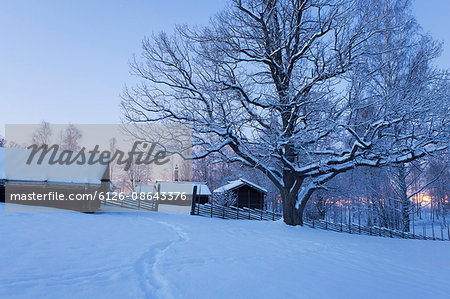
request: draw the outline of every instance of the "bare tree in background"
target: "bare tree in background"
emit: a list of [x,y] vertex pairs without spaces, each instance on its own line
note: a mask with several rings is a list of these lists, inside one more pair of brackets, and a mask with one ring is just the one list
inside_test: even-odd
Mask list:
[[[427,92],[418,93],[418,89],[413,90],[414,95],[403,96],[397,91],[394,96],[381,97],[376,87],[386,68],[375,61],[375,56],[403,48],[407,54],[408,46],[396,39],[389,40],[388,46],[381,44],[392,31],[404,29],[409,23],[401,20],[393,26],[388,21],[393,14],[409,14],[408,10],[386,9],[405,2],[396,0],[378,2],[350,0],[281,0],[277,1],[255,0],[233,0],[230,7],[212,19],[208,27],[196,29],[180,26],[172,37],[163,33],[143,41],[142,61],[135,59],[131,66],[134,73],[143,80],[142,84],[124,91],[122,105],[126,119],[130,122],[166,122],[192,125],[194,129],[194,146],[204,149],[191,157],[198,160],[216,152],[227,163],[236,162],[259,170],[267,176],[279,190],[283,203],[284,222],[291,225],[302,225],[304,208],[314,191],[324,188],[325,184],[337,175],[360,166],[379,167],[386,165],[406,163],[445,148],[448,142],[448,135],[444,128],[448,121],[446,114],[438,113],[448,109],[448,94],[435,77],[421,76],[421,72],[427,69],[425,63],[411,73],[417,80],[392,81],[391,89],[407,91],[406,87],[418,82]],[[405,68],[391,68],[392,72],[404,73]],[[421,60],[428,62],[428,56]]]
[[[448,75],[437,70],[433,67],[432,62],[440,53],[440,46],[428,36],[421,35],[419,26],[413,17],[409,14],[403,12],[410,10],[410,0],[401,0],[393,1],[388,0],[375,3],[380,7],[378,11],[383,11],[382,33],[373,42],[373,47],[379,51],[368,57],[364,67],[368,70],[376,70],[368,77],[356,72],[358,87],[366,85],[366,94],[364,104],[375,102],[381,104],[370,107],[380,106],[377,110],[359,109],[367,114],[379,113],[390,114],[393,119],[403,119],[392,125],[381,147],[388,151],[409,148],[421,142],[433,142],[433,140],[421,139],[421,135],[432,134],[432,130],[445,130],[445,126],[428,124],[435,122],[448,121],[447,111],[449,94],[448,85]],[[410,225],[411,198],[414,194],[410,192],[408,174],[411,168],[405,161],[389,167],[393,195],[388,197],[394,202],[395,213],[399,212],[401,223],[396,228],[409,233]],[[448,132],[441,132],[443,144],[448,143]],[[424,109],[429,115],[423,114]]]
[[[450,213],[450,201],[449,197],[450,191],[450,186],[449,184],[450,178],[449,155],[447,154],[435,159],[431,159],[430,164],[427,170],[428,176],[432,178],[435,177],[434,181],[431,181],[428,187],[429,192],[429,196],[431,197],[430,207],[431,211],[431,216],[435,214],[441,217],[441,228],[447,227],[447,235],[450,240],[450,227],[448,221],[448,217]],[[440,175],[436,177],[436,173],[439,173]],[[434,217],[431,218],[434,220]]]
[[33,133],[32,138],[32,143],[40,146],[43,145],[50,145],[53,132],[51,128],[51,124],[45,121],[42,121],[41,126]]
[[4,147],[6,143],[6,141],[4,137],[0,136],[0,147]]
[[61,132],[60,143],[60,149],[63,150],[74,151],[79,151],[80,147],[79,143],[82,138],[82,134],[81,130],[76,127],[75,125],[71,124],[69,124],[65,130],[64,132]]
[[122,189],[127,191],[134,192],[140,192],[139,186],[148,183],[150,176],[149,169],[148,165],[142,164],[138,165],[133,162],[129,169],[123,172],[121,177]]
[[234,171],[235,165],[224,163],[220,156],[216,154],[212,154],[204,158],[194,161],[193,162],[193,178],[195,181],[206,182],[212,190],[217,188],[226,183],[226,179],[230,177]]

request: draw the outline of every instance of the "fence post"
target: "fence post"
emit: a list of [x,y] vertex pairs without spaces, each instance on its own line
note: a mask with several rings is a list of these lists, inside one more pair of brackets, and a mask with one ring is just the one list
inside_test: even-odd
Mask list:
[[250,221],[251,217],[250,210],[251,209],[250,194],[250,189],[248,189],[247,196],[248,204],[249,214],[248,216]]
[[159,210],[159,203],[160,187],[161,187],[159,183],[157,189],[158,199],[154,201],[154,210],[157,211]]
[[434,224],[434,220],[433,218],[432,225],[432,239],[435,240]]
[[[273,221],[275,220],[275,211],[274,210],[272,211]],[[450,232],[449,235],[450,237]]]
[[213,207],[214,201],[211,201],[210,208],[210,218],[214,217],[213,216]]
[[261,208],[260,220],[264,219],[263,218],[264,201],[264,195],[262,195],[261,204],[260,206]]
[[352,222],[351,214],[352,210],[350,204],[349,206],[349,210],[348,208],[349,212],[348,223],[349,227],[348,229],[350,234],[351,234],[351,230]]
[[197,190],[197,186],[194,185],[193,190],[191,206],[191,213],[189,214],[194,215],[195,215],[195,205]]
[[360,212],[360,207],[358,203],[358,230],[360,235],[361,233],[361,223],[360,219],[361,221],[360,217],[361,213]]

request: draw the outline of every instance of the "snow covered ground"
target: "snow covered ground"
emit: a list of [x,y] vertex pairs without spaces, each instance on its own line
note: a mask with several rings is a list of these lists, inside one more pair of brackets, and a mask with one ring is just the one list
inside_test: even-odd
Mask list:
[[73,212],[55,213],[6,213],[1,203],[0,216],[1,253],[0,258],[0,298],[34,298],[38,297],[63,298],[447,298],[450,293],[450,242],[427,241],[392,239],[337,233],[301,227],[289,227],[280,222],[266,222],[211,219],[179,213],[107,213],[85,214]]

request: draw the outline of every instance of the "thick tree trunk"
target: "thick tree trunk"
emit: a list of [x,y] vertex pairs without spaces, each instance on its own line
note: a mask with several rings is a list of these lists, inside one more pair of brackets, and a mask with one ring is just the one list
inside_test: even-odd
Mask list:
[[297,209],[296,204],[298,197],[298,193],[287,193],[289,192],[282,193],[283,205],[283,214],[284,222],[289,225],[303,225],[303,216],[306,205],[313,191],[313,190],[303,195],[301,199],[301,203]]
[[286,194],[282,194],[283,204],[283,214],[284,222],[289,225],[303,225],[303,220],[302,218],[303,214],[303,210],[299,211],[296,207],[297,194],[287,193],[286,191]]

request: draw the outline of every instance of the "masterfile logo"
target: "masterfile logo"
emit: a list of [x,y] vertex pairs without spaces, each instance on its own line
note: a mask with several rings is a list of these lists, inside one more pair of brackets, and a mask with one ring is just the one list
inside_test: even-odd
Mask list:
[[[144,164],[147,165],[153,163],[157,165],[162,165],[169,162],[168,154],[165,150],[160,150],[155,153],[156,143],[151,143],[139,141],[135,141],[130,152],[126,153],[120,150],[117,150],[113,152],[106,150],[99,152],[99,145],[95,145],[94,149],[88,150],[84,147],[78,152],[71,151],[69,150],[59,151],[60,146],[56,144],[49,146],[45,144],[40,146],[35,144],[29,146],[26,148],[31,150],[30,155],[26,163],[29,165],[34,162],[41,165],[48,154],[50,156],[47,160],[50,165],[58,164],[63,165],[71,165],[75,163],[79,165],[86,164],[92,165],[98,163],[103,165],[107,165],[112,162],[116,162],[119,165],[124,165],[124,170],[128,171],[133,163],[140,165]],[[140,145],[143,150],[137,150]]]

